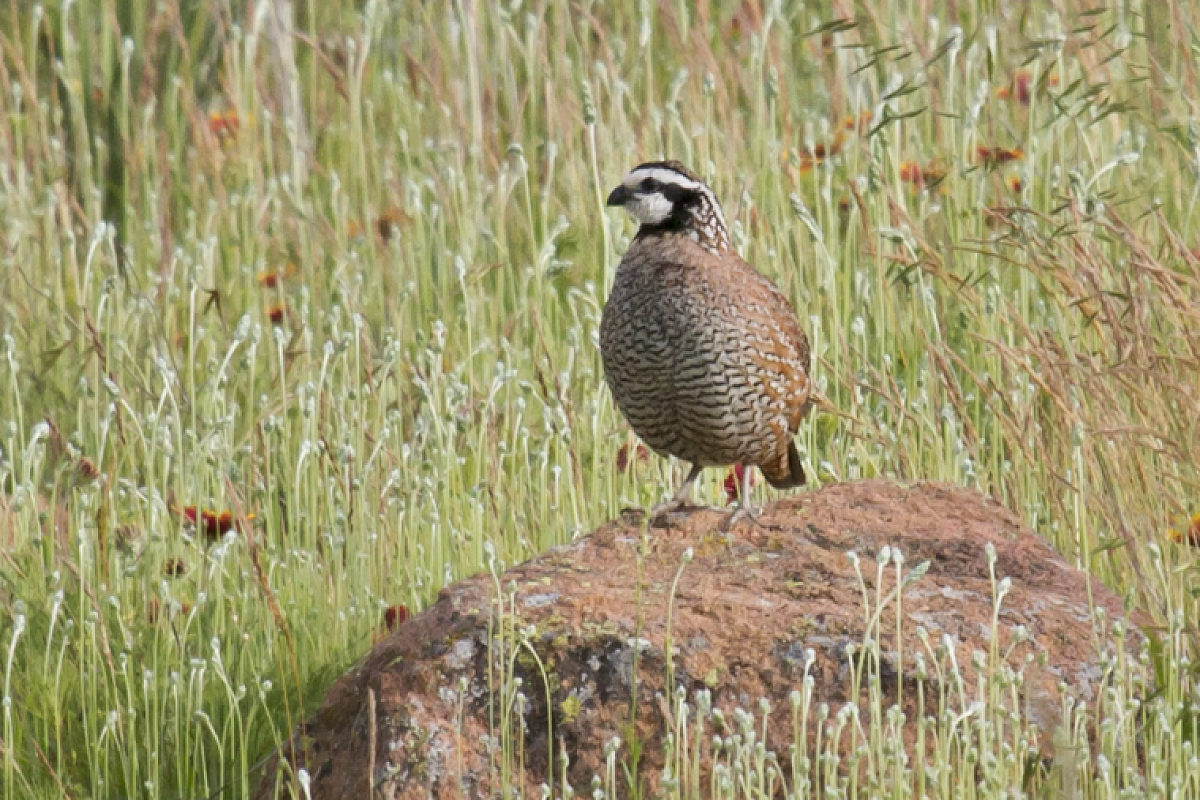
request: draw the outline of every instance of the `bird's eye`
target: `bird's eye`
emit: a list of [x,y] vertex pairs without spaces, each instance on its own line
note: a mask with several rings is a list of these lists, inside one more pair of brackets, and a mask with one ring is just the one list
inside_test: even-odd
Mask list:
[[641,183],[640,187],[643,191],[648,192],[656,191],[659,187],[659,182],[652,178],[646,178]]

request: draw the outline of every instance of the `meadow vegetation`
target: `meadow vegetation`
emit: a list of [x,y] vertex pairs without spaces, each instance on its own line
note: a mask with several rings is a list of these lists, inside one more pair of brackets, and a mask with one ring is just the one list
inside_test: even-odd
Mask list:
[[[712,182],[740,251],[791,297],[814,346],[815,379],[825,401],[797,437],[813,485],[873,476],[953,481],[993,494],[1076,563],[1157,624],[1140,660],[1115,660],[1103,693],[1061,732],[1028,732],[998,670],[971,717],[921,762],[888,751],[889,712],[853,721],[880,779],[848,782],[825,760],[826,781],[787,783],[796,797],[1200,796],[1193,681],[1196,571],[1187,515],[1200,509],[1200,161],[1195,8],[1170,2],[867,0],[861,2],[582,0],[295,0],[294,48],[273,47],[265,3],[186,0],[66,0],[0,8],[0,297],[0,654],[3,658],[0,797],[246,797],[261,776],[254,765],[290,733],[403,606],[416,613],[447,581],[530,557],[632,507],[658,502],[680,478],[682,466],[642,457],[603,386],[596,337],[601,306],[633,225],[602,200],[629,167],[647,158],[678,157]],[[766,782],[734,781],[728,791],[699,779],[679,782],[676,796],[770,797]],[[1061,746],[1052,765],[1026,757],[1054,735]],[[761,776],[768,764],[740,737],[738,757]],[[716,470],[701,481],[700,496],[724,502]],[[1111,631],[1098,619],[1092,633],[1103,648]]]

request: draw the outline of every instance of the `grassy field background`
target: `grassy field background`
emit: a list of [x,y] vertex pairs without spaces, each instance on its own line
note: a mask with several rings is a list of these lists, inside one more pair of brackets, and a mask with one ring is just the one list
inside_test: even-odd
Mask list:
[[[296,2],[292,47],[274,47],[265,4],[216,0],[93,0],[39,5],[11,2],[0,11],[0,193],[4,279],[0,286],[0,657],[4,657],[0,792],[5,797],[245,797],[260,776],[251,768],[312,709],[326,687],[384,632],[388,607],[423,608],[444,584],[498,561],[510,565],[586,531],[626,506],[653,504],[681,477],[681,466],[643,458],[603,387],[596,337],[601,306],[633,225],[602,200],[629,167],[647,158],[678,157],[707,178],[723,202],[738,249],[791,297],[814,345],[815,379],[827,402],[797,438],[814,484],[874,476],[955,481],[994,494],[1080,566],[1161,625],[1139,668],[1160,690],[1141,704],[1129,677],[1086,714],[1113,723],[1092,742],[1081,724],[1078,758],[1055,773],[1006,772],[1029,794],[1200,796],[1192,687],[1197,583],[1187,515],[1200,509],[1200,219],[1197,9],[1178,2],[704,2],[575,0]],[[970,753],[950,751],[931,767],[961,772],[965,795],[1003,797],[974,775]],[[702,479],[700,496],[723,502],[716,469]],[[901,780],[877,796],[914,796]]]

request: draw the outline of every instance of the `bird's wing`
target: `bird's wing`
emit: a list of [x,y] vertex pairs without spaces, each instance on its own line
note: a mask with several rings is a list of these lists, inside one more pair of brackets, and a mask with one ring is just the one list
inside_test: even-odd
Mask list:
[[656,240],[653,264],[660,280],[668,274],[681,281],[696,281],[737,309],[748,336],[754,339],[752,362],[759,372],[758,379],[772,399],[787,409],[788,434],[796,432],[809,406],[811,357],[809,343],[790,303],[773,282],[752,267],[733,251],[714,254],[682,234]]
[[767,385],[767,390],[788,409],[787,415],[789,431],[795,433],[808,409],[811,392],[810,374],[811,366],[810,345],[790,302],[771,280],[755,270],[734,253],[741,269],[743,284],[742,295],[749,311],[762,311],[751,314],[759,327],[758,349],[761,366],[779,374],[782,378],[777,385]]

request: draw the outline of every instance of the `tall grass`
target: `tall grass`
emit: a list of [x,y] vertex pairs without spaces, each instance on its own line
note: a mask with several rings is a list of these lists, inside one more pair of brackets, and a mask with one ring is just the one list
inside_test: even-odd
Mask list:
[[[296,2],[295,70],[279,68],[255,3],[106,0],[10,6],[0,12],[0,201],[4,213],[0,460],[0,643],[4,643],[3,788],[4,796],[245,796],[257,780],[256,760],[288,738],[335,676],[367,648],[390,604],[421,608],[445,583],[484,567],[489,549],[511,564],[587,530],[625,506],[654,503],[677,478],[676,465],[616,457],[632,439],[603,389],[595,332],[608,283],[633,227],[601,204],[605,191],[640,159],[677,156],[706,176],[723,200],[738,249],[793,299],[814,345],[817,384],[828,403],[798,437],[817,483],[879,475],[956,481],[995,494],[1073,560],[1165,626],[1154,654],[1163,735],[1122,768],[1173,781],[1194,758],[1189,691],[1195,576],[1192,551],[1162,538],[1197,502],[1200,402],[1200,254],[1195,250],[1200,142],[1191,7],[1173,4],[861,2],[848,20],[841,5],[796,2]],[[309,149],[280,104],[288,73],[297,76]],[[715,501],[719,474],[700,486]]]

